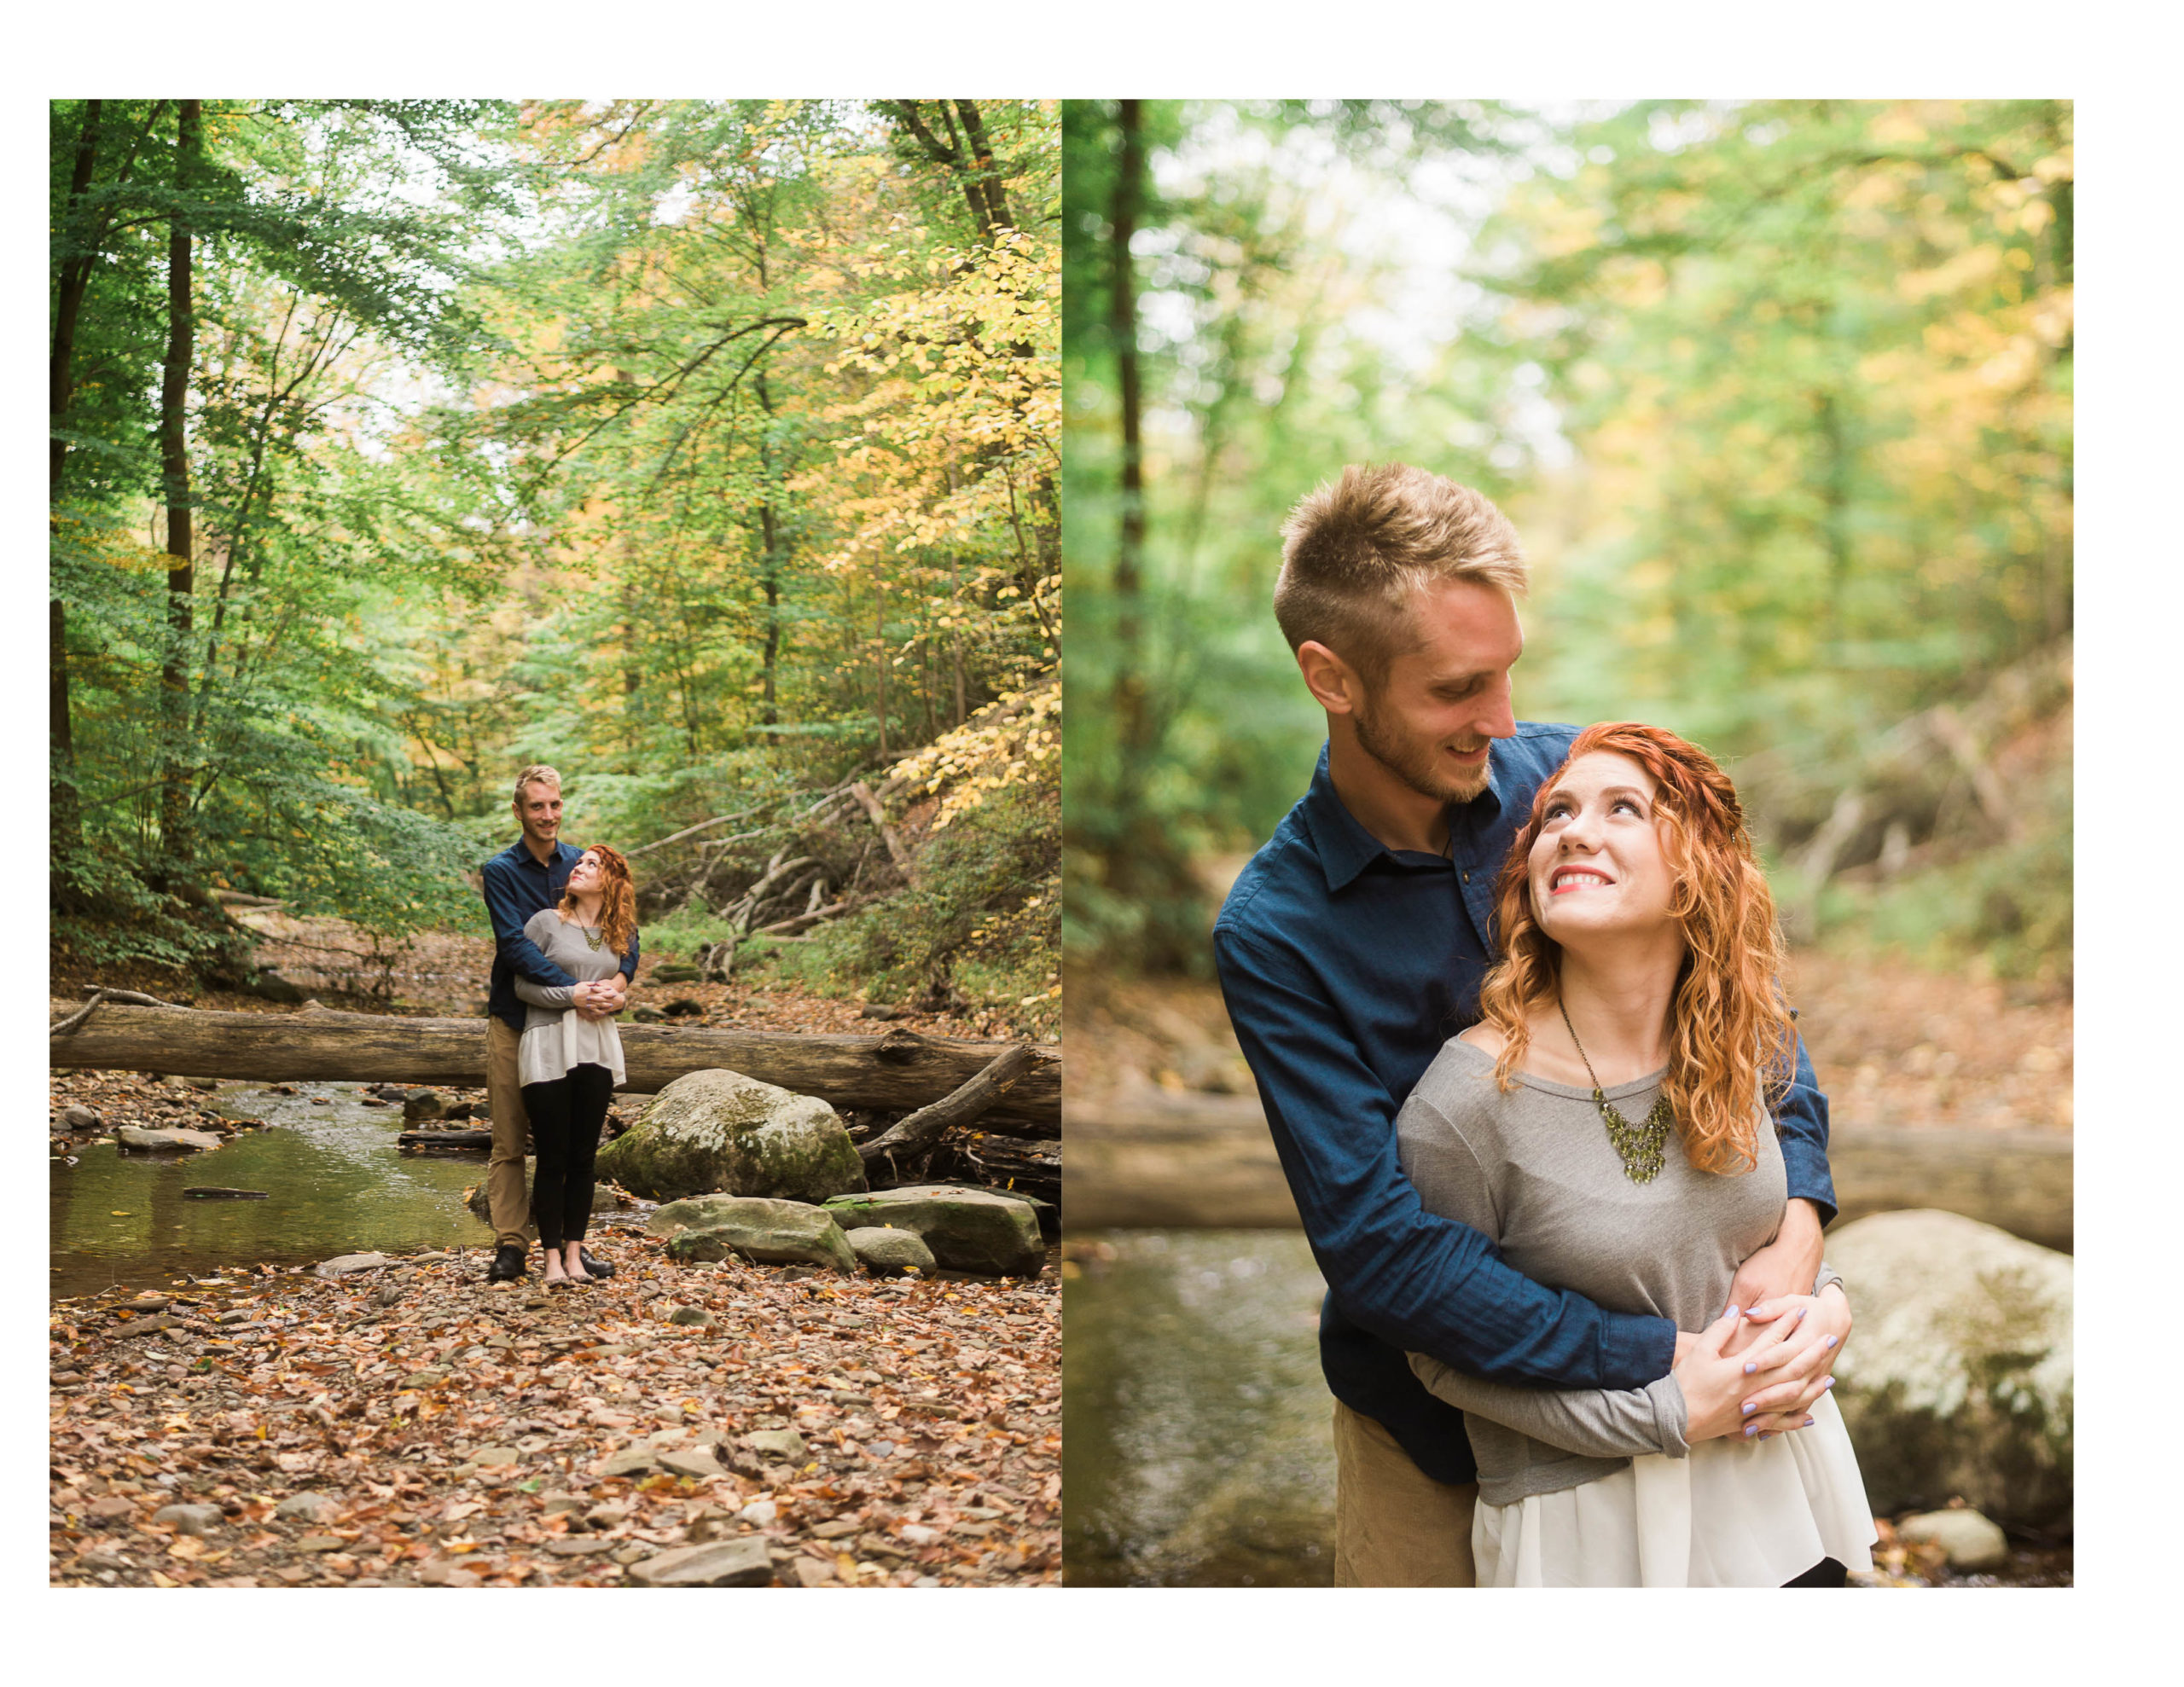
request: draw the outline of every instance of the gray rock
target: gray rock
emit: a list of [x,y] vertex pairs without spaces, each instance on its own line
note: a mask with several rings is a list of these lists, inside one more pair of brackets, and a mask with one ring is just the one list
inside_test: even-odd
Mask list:
[[222,1147],[224,1139],[212,1133],[179,1128],[154,1128],[125,1125],[119,1128],[115,1135],[121,1146],[139,1151],[207,1150]]
[[1856,1314],[1855,1330],[1835,1366],[1837,1399],[1854,1441],[1869,1499],[1878,1514],[1937,1506],[1954,1497],[1999,1522],[2067,1532],[2073,1510],[2074,1383],[2072,1260],[1956,1214],[1914,1209],[1873,1215],[1830,1234],[1827,1258],[1844,1275]]
[[471,1454],[469,1463],[481,1469],[514,1465],[521,1461],[522,1454],[517,1447],[505,1446],[494,1446],[479,1449]]
[[2009,1547],[2003,1530],[1980,1512],[1968,1509],[1952,1509],[1905,1516],[1895,1528],[1899,1539],[1914,1544],[1931,1542],[1943,1546],[1951,1568],[1970,1572],[1998,1568],[2009,1562]]
[[739,1519],[757,1528],[763,1528],[773,1523],[778,1516],[778,1508],[775,1501],[769,1500],[754,1500],[745,1504],[736,1514]]
[[849,1274],[857,1269],[857,1257],[832,1216],[822,1209],[799,1202],[711,1194],[671,1202],[650,1215],[647,1227],[653,1234],[670,1237],[669,1255],[679,1262],[723,1260],[733,1255],[763,1264],[815,1263]]
[[927,1272],[936,1268],[934,1254],[915,1231],[868,1226],[846,1231],[844,1236],[860,1263],[876,1274],[895,1274],[909,1267]]
[[714,1322],[712,1315],[703,1308],[685,1306],[678,1307],[668,1316],[667,1321],[673,1325],[692,1327],[703,1327],[710,1325]]
[[82,1131],[97,1128],[101,1122],[98,1115],[89,1109],[80,1105],[73,1104],[63,1110],[62,1122],[67,1128],[73,1131]]
[[304,1493],[291,1495],[281,1501],[275,1509],[274,1516],[279,1520],[322,1523],[332,1521],[340,1510],[339,1503],[330,1496],[317,1493]]
[[375,1252],[345,1255],[322,1262],[314,1268],[314,1274],[322,1278],[338,1279],[385,1267],[393,1262],[389,1256]]
[[808,1450],[804,1439],[797,1431],[787,1429],[751,1431],[740,1438],[739,1444],[764,1456],[770,1456],[793,1463],[804,1460]]
[[622,1450],[608,1457],[595,1470],[595,1475],[601,1479],[635,1475],[653,1470],[659,1463],[659,1455],[653,1446],[639,1444]]
[[643,1198],[668,1202],[706,1192],[812,1202],[866,1187],[863,1166],[842,1122],[830,1104],[723,1069],[689,1073],[661,1090],[638,1123],[598,1152],[597,1173]]
[[659,1466],[670,1473],[694,1479],[706,1479],[723,1474],[723,1468],[710,1451],[703,1448],[662,1452],[658,1457]]
[[444,1097],[433,1090],[420,1090],[403,1097],[403,1117],[406,1124],[444,1118],[447,1114],[448,1104]]
[[178,1534],[206,1535],[223,1522],[223,1514],[217,1505],[200,1504],[176,1504],[162,1507],[154,1513],[153,1522],[172,1524]]
[[1035,1276],[1044,1264],[1045,1249],[1034,1209],[1027,1202],[995,1191],[938,1186],[921,1186],[838,1197],[826,1202],[826,1209],[845,1227],[891,1227],[913,1232],[922,1238],[941,1267],[984,1275]]
[[630,1565],[630,1579],[643,1586],[658,1587],[767,1586],[774,1580],[770,1556],[764,1539],[741,1537],[672,1550]]

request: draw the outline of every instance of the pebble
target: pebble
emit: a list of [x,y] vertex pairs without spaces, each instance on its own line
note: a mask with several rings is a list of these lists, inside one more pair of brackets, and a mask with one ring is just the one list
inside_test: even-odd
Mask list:
[[325,1522],[330,1520],[340,1509],[338,1500],[319,1492],[292,1494],[276,1505],[274,1515],[276,1519],[286,1521]]
[[775,1523],[778,1516],[778,1506],[773,1500],[756,1500],[745,1504],[736,1514],[739,1519],[755,1527],[762,1528]]
[[171,1524],[177,1534],[206,1535],[224,1521],[224,1515],[217,1505],[193,1504],[177,1504],[165,1506],[154,1512],[152,1521],[156,1523]]
[[1899,1539],[1913,1544],[1932,1543],[1942,1546],[1952,1568],[1970,1572],[1998,1568],[2009,1562],[2009,1546],[2002,1529],[1978,1510],[1963,1507],[1906,1516],[1895,1526]]
[[677,1549],[631,1562],[630,1579],[647,1586],[727,1586],[769,1585],[774,1579],[770,1555],[764,1539],[744,1537]]

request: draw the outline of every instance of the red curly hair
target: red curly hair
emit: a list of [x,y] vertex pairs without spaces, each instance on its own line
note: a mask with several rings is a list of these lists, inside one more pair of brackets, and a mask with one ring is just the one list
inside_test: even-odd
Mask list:
[[[603,943],[618,957],[625,955],[636,930],[636,903],[632,876],[625,856],[608,845],[592,845],[584,852],[597,856],[602,868],[601,901],[600,923]],[[566,890],[556,911],[572,919],[578,915],[574,896]]]
[[1576,739],[1561,768],[1537,790],[1529,818],[1511,844],[1496,888],[1496,919],[1502,954],[1480,986],[1481,1017],[1504,1038],[1494,1075],[1505,1092],[1530,1043],[1529,1016],[1558,1000],[1560,948],[1540,926],[1531,894],[1530,856],[1550,797],[1570,766],[1584,755],[1603,751],[1622,755],[1644,768],[1655,782],[1654,813],[1664,831],[1664,854],[1676,882],[1670,908],[1687,948],[1673,998],[1670,1061],[1663,1087],[1693,1166],[1705,1172],[1737,1173],[1756,1165],[1759,1108],[1779,1099],[1794,1072],[1795,1029],[1780,980],[1786,953],[1773,898],[1754,854],[1742,809],[1730,780],[1704,751],[1666,730],[1630,722],[1592,725]]

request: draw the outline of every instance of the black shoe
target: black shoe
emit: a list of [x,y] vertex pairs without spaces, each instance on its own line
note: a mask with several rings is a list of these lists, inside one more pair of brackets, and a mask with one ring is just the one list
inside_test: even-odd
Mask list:
[[616,1268],[611,1262],[595,1259],[588,1251],[580,1247],[579,1256],[584,1270],[589,1277],[596,1279],[605,1279],[614,1275]]
[[527,1249],[513,1244],[502,1244],[497,1249],[486,1275],[486,1282],[492,1283],[518,1280],[525,1276]]

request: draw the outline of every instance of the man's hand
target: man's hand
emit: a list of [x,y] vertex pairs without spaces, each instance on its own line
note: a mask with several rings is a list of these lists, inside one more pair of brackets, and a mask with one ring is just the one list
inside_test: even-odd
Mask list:
[[581,983],[576,986],[572,1004],[581,1018],[590,1021],[599,1021],[612,1017],[624,1004],[626,999],[619,975],[608,979]]
[[[1748,1389],[1741,1403],[1745,1428],[1757,1436],[1804,1427],[1812,1405],[1833,1385],[1833,1368],[1853,1325],[1848,1300],[1838,1284],[1831,1283],[1819,1296],[1792,1296],[1750,1307],[1727,1351],[1733,1356],[1748,1348],[1753,1349],[1747,1362]],[[1792,1327],[1769,1346],[1761,1334],[1769,1325],[1780,1327],[1786,1319]]]
[[1818,1210],[1809,1200],[1790,1199],[1775,1240],[1748,1257],[1736,1271],[1728,1303],[1749,1308],[1769,1301],[1809,1296],[1821,1261],[1822,1241]]

